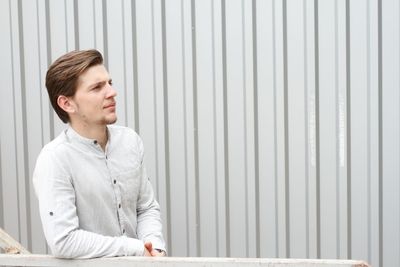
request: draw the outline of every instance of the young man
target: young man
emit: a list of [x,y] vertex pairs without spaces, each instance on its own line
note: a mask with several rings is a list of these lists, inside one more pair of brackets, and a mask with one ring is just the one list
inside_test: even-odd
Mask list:
[[37,160],[33,176],[34,187],[39,200],[40,214],[47,243],[55,256],[63,258],[88,258],[132,255],[165,256],[165,243],[163,239],[159,205],[154,198],[152,186],[149,181],[143,161],[144,154],[142,141],[138,135],[129,128],[110,125],[116,122],[116,92],[112,86],[112,81],[103,64],[102,54],[95,50],[69,52],[56,60],[50,67],[46,76],[46,85],[52,106],[62,121],[69,124],[68,128],[43,148]]

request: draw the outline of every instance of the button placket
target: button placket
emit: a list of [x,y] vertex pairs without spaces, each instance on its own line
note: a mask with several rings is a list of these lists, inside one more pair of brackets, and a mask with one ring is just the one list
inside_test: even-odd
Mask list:
[[[116,207],[117,209],[118,219],[122,235],[123,233],[124,235],[126,231],[125,228],[125,215],[122,208],[122,200],[120,190],[118,186],[114,186],[114,190],[116,197],[117,203],[116,201],[117,206]],[[116,181],[116,179],[113,180]]]
[[113,173],[110,168],[111,166],[108,161],[108,158],[107,153],[104,153],[104,158],[105,164],[108,170],[111,183],[111,187],[114,194],[115,199],[116,211],[117,217],[121,233],[124,229],[123,218],[122,206],[122,202],[120,189],[117,183],[117,176],[111,174]]
[[[121,221],[123,215],[122,212],[122,204],[121,206],[122,201],[120,191],[118,186],[116,186],[116,179],[113,179],[113,181],[115,181],[115,185],[113,186],[113,190],[116,198],[116,211],[118,215],[118,220],[121,228],[122,228]],[[112,183],[114,184],[114,182]]]

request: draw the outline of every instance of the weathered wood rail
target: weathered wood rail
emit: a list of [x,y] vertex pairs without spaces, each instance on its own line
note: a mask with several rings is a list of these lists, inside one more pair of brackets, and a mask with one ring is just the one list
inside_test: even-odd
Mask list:
[[136,257],[126,257],[104,258],[81,260],[58,259],[52,256],[48,255],[29,254],[25,255],[22,254],[18,255],[0,254],[0,266],[16,266],[39,267],[70,267],[74,266],[97,267],[103,267],[107,266],[116,267],[141,267],[145,266],[160,267],[257,267],[345,267],[370,267],[366,262],[354,260],[333,260],[311,259],[278,259],[256,258],[215,258],[193,257],[166,257],[158,258]]
[[7,233],[1,228],[0,229],[0,248],[4,250],[6,252],[4,253],[13,254],[30,254],[30,252],[24,248],[21,244],[14,239]]

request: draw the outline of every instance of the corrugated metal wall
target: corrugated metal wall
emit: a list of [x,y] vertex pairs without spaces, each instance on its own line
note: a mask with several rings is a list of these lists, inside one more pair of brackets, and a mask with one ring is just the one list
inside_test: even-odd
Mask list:
[[44,86],[44,78],[48,65],[60,55],[74,49],[98,48],[103,53],[117,91],[119,124],[130,126],[140,133],[144,141],[149,172],[162,208],[170,254],[180,256],[290,257],[295,258],[350,258],[367,260],[374,266],[400,266],[400,89],[400,5],[398,0],[197,0],[86,0],[76,1],[22,0],[0,0],[1,135],[0,150],[1,206],[0,225],[35,253],[46,253],[31,176],[39,150],[65,127],[53,113]]

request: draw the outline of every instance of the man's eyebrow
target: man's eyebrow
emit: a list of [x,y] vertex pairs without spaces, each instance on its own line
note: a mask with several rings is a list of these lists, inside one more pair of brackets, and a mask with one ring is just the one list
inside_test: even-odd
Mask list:
[[111,77],[110,79],[96,82],[89,85],[88,88],[93,88],[99,86],[99,85],[103,85],[112,81]]

